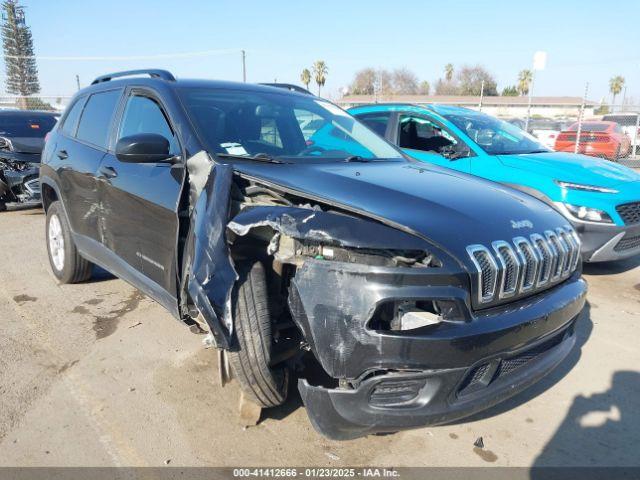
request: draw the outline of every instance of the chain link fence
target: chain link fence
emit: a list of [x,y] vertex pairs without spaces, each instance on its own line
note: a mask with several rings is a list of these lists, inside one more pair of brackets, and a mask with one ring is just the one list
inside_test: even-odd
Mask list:
[[[538,113],[530,116],[527,131],[548,147],[557,151],[579,153],[619,163],[634,168],[640,168],[640,105],[633,105],[625,104],[624,106],[596,105],[587,103],[566,108],[563,113],[553,116],[545,116]],[[526,123],[526,118],[522,120]]]
[[65,96],[6,96],[0,97],[0,110],[10,110],[14,109],[25,110],[40,110],[58,112],[63,112],[72,97],[66,94]]

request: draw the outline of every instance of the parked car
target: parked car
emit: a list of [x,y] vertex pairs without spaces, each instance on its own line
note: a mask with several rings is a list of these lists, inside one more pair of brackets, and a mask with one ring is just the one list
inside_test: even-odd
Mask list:
[[[640,126],[638,118],[640,114],[637,112],[618,112],[620,113],[604,114],[601,120],[617,123],[625,134],[628,136],[631,142],[632,146],[635,144],[637,150],[640,150]],[[632,152],[637,156],[638,152]]]
[[384,125],[384,136],[414,158],[505,184],[530,194],[553,206],[565,216],[579,233],[582,241],[582,256],[584,261],[591,262],[618,260],[640,254],[640,174],[631,169],[615,163],[586,156],[551,151],[530,135],[508,123],[488,115],[465,108],[439,105],[419,106],[397,105],[372,105],[353,108],[350,112],[377,132]]
[[52,113],[33,111],[5,110],[0,112],[0,211],[17,206],[24,207],[40,205],[40,186],[38,180],[38,171],[41,153],[45,135],[53,128],[57,119]]
[[[628,136],[624,133],[619,125],[615,122],[595,121],[584,121],[580,129],[579,153],[611,160],[615,161],[629,155],[631,150],[631,143]],[[571,124],[567,130],[561,132],[556,139],[555,146],[555,151],[570,152],[574,152],[575,148],[578,128],[578,122]]]
[[[284,403],[293,375],[313,425],[330,438],[345,439],[375,432],[387,432],[460,418],[497,403],[539,380],[566,356],[575,342],[574,327],[585,302],[585,283],[580,277],[579,239],[564,217],[537,199],[492,182],[412,160],[335,105],[314,96],[273,87],[229,82],[176,80],[168,71],[148,70],[105,75],[77,94],[45,145],[41,175],[48,252],[52,271],[62,284],[90,279],[92,264],[100,265],[155,299],[180,321],[209,332],[214,345],[222,350],[221,373],[230,368],[246,395],[262,408]],[[299,117],[323,120],[306,139]]]
[[558,136],[567,126],[567,124],[558,120],[546,119],[531,119],[529,126],[529,132],[534,136],[546,147],[550,149],[555,149],[555,143]]

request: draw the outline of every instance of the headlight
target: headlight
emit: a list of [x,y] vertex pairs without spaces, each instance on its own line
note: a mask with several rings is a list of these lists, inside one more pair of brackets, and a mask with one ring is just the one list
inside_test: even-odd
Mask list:
[[578,184],[559,180],[553,180],[556,184],[563,188],[582,191],[604,193],[612,193],[610,194],[618,193],[618,190],[598,186],[582,184]]
[[585,221],[589,222],[613,224],[614,223],[609,214],[601,210],[583,206],[578,206],[566,203],[560,203],[559,205],[562,210],[569,214],[569,216],[579,221]]

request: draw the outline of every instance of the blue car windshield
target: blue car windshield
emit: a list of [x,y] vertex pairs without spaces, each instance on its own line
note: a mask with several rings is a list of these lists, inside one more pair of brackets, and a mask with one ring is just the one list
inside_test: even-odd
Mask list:
[[472,111],[461,114],[445,114],[444,116],[461,130],[475,143],[488,154],[495,155],[539,153],[552,151],[543,145],[534,137],[523,130],[512,124],[482,113]]
[[303,161],[316,159],[343,160],[349,157],[356,157],[368,160],[404,158],[399,151],[346,112],[331,103],[316,97],[277,91],[198,88],[182,88],[180,94],[183,102],[202,138],[212,152],[229,156],[250,157],[259,155]]

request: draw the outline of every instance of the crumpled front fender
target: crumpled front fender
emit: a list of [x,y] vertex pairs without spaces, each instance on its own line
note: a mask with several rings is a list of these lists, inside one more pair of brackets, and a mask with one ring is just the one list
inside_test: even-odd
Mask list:
[[231,301],[231,295],[234,284],[238,278],[231,255],[229,239],[234,235],[245,236],[258,227],[269,227],[275,232],[300,240],[318,241],[328,245],[356,248],[409,250],[432,250],[432,246],[423,239],[375,221],[335,212],[309,208],[268,205],[247,207],[230,219],[230,200],[234,174],[232,165],[210,163],[210,168],[202,168],[206,157],[202,157],[199,162],[188,162],[191,178],[191,203],[193,207],[191,215],[190,230],[185,247],[183,259],[183,287],[209,326],[217,347],[228,349],[232,347],[233,323]]

